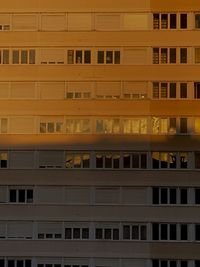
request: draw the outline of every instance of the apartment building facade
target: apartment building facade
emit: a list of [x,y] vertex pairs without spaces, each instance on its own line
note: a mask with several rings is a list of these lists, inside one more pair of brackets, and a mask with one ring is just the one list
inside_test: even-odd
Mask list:
[[73,0],[28,0],[8,0],[0,5],[0,202],[0,267],[200,267],[200,171],[200,65],[200,3],[196,0],[169,1],[149,0],[118,0],[114,2],[109,0]]

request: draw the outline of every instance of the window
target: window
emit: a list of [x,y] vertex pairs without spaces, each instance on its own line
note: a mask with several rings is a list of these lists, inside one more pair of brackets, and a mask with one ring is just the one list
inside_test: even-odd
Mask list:
[[112,168],[116,169],[120,168],[120,154],[116,152],[117,153],[112,152],[108,153],[104,152],[100,152],[96,153],[96,168]]
[[195,48],[195,62],[196,64],[200,63],[200,48],[198,47],[199,48]]
[[65,239],[89,239],[89,228],[84,228],[76,227],[72,228],[70,227],[66,227],[65,230]]
[[200,169],[200,152],[195,152],[195,168]]
[[108,51],[100,50],[98,51],[97,52],[97,63],[100,64],[120,64],[120,51],[106,50]]
[[90,168],[90,154],[88,153],[78,153],[67,152],[66,155],[66,160],[65,167],[69,169],[72,168]]
[[187,29],[187,14],[180,14],[180,28],[183,29]]
[[120,133],[120,120],[116,118],[111,118],[107,119],[97,119],[96,122],[96,133],[113,134]]
[[194,85],[194,98],[196,99],[200,99],[200,82],[195,82]]
[[170,83],[170,90],[169,97],[172,98],[176,98],[176,83]]
[[147,229],[146,225],[142,225],[132,224],[130,225],[123,225],[123,240],[147,240]]
[[56,133],[62,133],[63,131],[63,122],[59,121],[55,122],[56,121],[51,121],[47,122],[40,122],[40,133],[49,133],[47,134]]
[[152,167],[153,169],[157,169],[176,168],[185,169],[183,168],[188,168],[188,153],[186,152],[164,152],[152,152]]
[[70,64],[91,64],[91,50],[68,50],[67,53],[67,63]]
[[0,168],[7,168],[8,166],[8,152],[0,151]]
[[180,63],[185,63],[183,64],[187,63],[187,48],[180,48]]
[[180,83],[180,98],[187,98],[187,83]]
[[30,259],[20,259],[16,260],[12,259],[7,259],[7,267],[16,267],[14,266],[19,267],[31,267],[32,265],[32,263]]
[[187,118],[180,118],[180,133],[182,134],[186,134],[188,132],[187,129]]
[[195,204],[200,204],[200,188],[196,188],[194,189],[195,195]]
[[25,189],[21,188],[19,189],[9,189],[9,202],[12,203],[33,203],[33,189]]
[[122,130],[124,134],[146,134],[147,132],[147,119],[145,118],[130,118],[128,119],[123,119],[122,124]]
[[17,49],[18,50],[13,50],[12,53],[12,64],[35,64],[35,50],[33,49],[28,50],[24,49],[21,50]]
[[[188,261],[186,260],[163,260],[155,259],[153,260],[152,261],[152,267],[188,267]],[[196,266],[194,267],[198,267],[200,266]]]
[[139,168],[143,169],[147,168],[147,155],[144,153],[145,154],[129,153],[128,152],[123,154],[123,168],[136,168],[140,169]]
[[7,49],[4,49],[0,50],[0,64],[9,64],[10,63],[9,60],[10,62],[9,57],[9,50]]
[[90,119],[66,119],[66,133],[69,134],[82,134],[91,132],[91,123]]
[[195,14],[195,28],[198,29],[200,28],[200,14]]
[[152,240],[171,241],[188,240],[188,225],[186,224],[181,224],[169,223],[171,224],[165,223],[153,223],[152,226]]
[[178,85],[180,88],[180,94],[179,98],[187,98],[187,83],[183,83],[167,82],[153,82],[152,85],[152,98],[155,99],[174,99],[178,98],[178,89],[177,91]]
[[165,14],[154,13],[153,16],[153,29],[176,29],[177,27],[177,14],[173,13],[169,14],[165,13]]
[[117,228],[108,228],[110,227],[100,228],[99,227],[95,229],[95,239],[98,240],[119,240],[119,229]]
[[187,48],[180,48],[180,62],[177,62],[177,58],[176,54],[178,50],[178,48],[153,48],[153,64],[168,64],[183,63],[187,63]]

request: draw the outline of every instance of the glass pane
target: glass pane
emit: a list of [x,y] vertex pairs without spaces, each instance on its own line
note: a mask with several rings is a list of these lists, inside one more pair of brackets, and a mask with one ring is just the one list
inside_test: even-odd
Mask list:
[[84,50],[84,63],[86,64],[90,64],[91,62],[91,51],[90,50],[86,50],[85,52]]
[[106,51],[106,64],[110,64],[113,63],[113,51]]
[[104,62],[104,51],[98,51],[98,64],[103,64]]

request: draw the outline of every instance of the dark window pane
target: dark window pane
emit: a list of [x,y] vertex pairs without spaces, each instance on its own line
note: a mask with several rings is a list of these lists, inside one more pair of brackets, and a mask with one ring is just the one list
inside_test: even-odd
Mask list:
[[163,29],[167,29],[168,27],[168,14],[161,14],[161,28]]
[[153,64],[159,64],[159,48],[153,48]]
[[103,168],[103,155],[101,154],[97,154],[96,157],[96,168]]
[[195,267],[200,267],[200,260],[195,260]]
[[105,168],[112,168],[112,154],[106,154],[105,157]]
[[139,154],[132,154],[132,167],[135,168],[139,168]]
[[23,267],[23,260],[17,260],[17,267]]
[[82,231],[82,238],[85,239],[89,239],[89,228],[83,228]]
[[4,267],[4,260],[2,259],[0,259],[0,267]]
[[161,260],[160,263],[160,267],[168,267],[168,262],[165,260]]
[[16,202],[16,198],[17,192],[15,189],[11,189],[9,192],[9,202]]
[[187,83],[181,83],[180,86],[180,98],[187,98]]
[[187,118],[180,118],[180,133],[187,133]]
[[96,228],[95,234],[95,238],[98,239],[103,239],[103,230],[99,228]]
[[200,188],[196,188],[198,189],[195,189],[195,204],[200,204]]
[[146,240],[147,238],[147,231],[146,226],[141,226],[140,231],[141,229],[141,240]]
[[188,203],[188,199],[187,192],[188,192],[186,188],[182,188],[181,190],[180,188],[180,203],[183,204],[187,204]]
[[138,240],[139,240],[139,226],[135,225],[136,226],[132,226],[132,239],[135,240],[133,239]]
[[86,50],[85,52],[84,50],[84,63],[86,64],[90,64],[91,62],[91,51],[90,50]]
[[200,225],[195,225],[195,240],[199,241],[200,239]]
[[180,63],[187,63],[187,48],[180,48]]
[[19,197],[18,195],[18,199],[20,203],[24,203],[25,201],[25,190],[23,189],[19,189],[18,191]]
[[161,240],[167,240],[168,238],[168,225],[166,224],[161,224]]
[[154,187],[152,191],[152,194],[153,204],[159,204],[159,188]]
[[198,168],[199,170],[200,166],[200,152],[196,152],[195,155],[195,168]]
[[170,98],[176,98],[176,83],[170,83]]
[[106,64],[110,64],[113,63],[113,51],[106,51]]
[[177,26],[176,21],[176,14],[170,14],[170,29],[176,29],[176,24]]
[[108,228],[104,229],[104,238],[108,240],[111,240],[112,236],[112,234],[111,229],[106,229]]
[[170,240],[176,240],[177,238],[177,228],[176,224],[170,224]]
[[10,267],[14,267],[15,265],[15,261],[13,260],[8,260],[7,262],[7,266]]
[[153,14],[153,29],[159,29],[160,25],[159,20],[159,14]]
[[161,204],[168,204],[168,189],[166,188],[161,188],[160,192],[161,190]]
[[152,260],[152,267],[159,267],[159,260],[155,259],[156,260]]
[[186,261],[181,261],[180,263],[180,267],[187,267],[188,266],[188,262]]
[[120,51],[115,51],[115,62],[113,63],[117,64],[120,64]]
[[113,229],[113,240],[119,240],[119,229]]
[[123,227],[123,239],[130,239],[130,226],[126,225],[124,226]]
[[172,188],[169,190],[170,194],[170,204],[176,204],[177,200],[176,201],[177,193],[176,195],[177,191],[175,188]]
[[159,240],[159,224],[157,223],[153,223],[152,228],[152,239],[155,240]]
[[171,260],[173,261],[170,261],[170,263],[169,267],[177,267],[177,262],[175,260]]
[[65,239],[72,239],[72,232],[71,228],[65,228]]
[[176,63],[176,48],[170,48],[170,63]]
[[27,201],[28,203],[32,203],[33,201],[33,190],[32,189],[28,189],[27,192]]
[[194,85],[194,98],[196,99],[200,99],[200,82],[195,82]]
[[77,50],[76,53],[76,63],[78,64],[82,63],[82,51],[81,50]]
[[187,240],[188,238],[188,228],[186,224],[182,224],[181,227],[180,239],[183,240]]
[[182,152],[181,154],[180,152],[180,168],[187,168],[188,166],[187,167],[188,158],[188,154],[186,152]]
[[131,159],[130,154],[124,154],[123,157],[123,168],[130,168],[131,164]]
[[142,169],[146,169],[147,167],[147,155],[145,154],[141,154],[141,167]]
[[74,228],[73,231],[73,238],[76,239],[80,239],[80,228]]
[[98,62],[99,64],[103,64],[104,62],[104,51],[98,51]]
[[180,14],[180,28],[182,29],[186,29],[187,27],[187,14]]

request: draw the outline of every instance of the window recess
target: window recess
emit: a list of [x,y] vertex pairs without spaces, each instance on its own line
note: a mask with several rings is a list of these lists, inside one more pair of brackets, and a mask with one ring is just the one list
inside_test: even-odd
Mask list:
[[155,169],[172,169],[176,168],[181,169],[187,169],[188,167],[188,153],[186,152],[152,152],[152,168]]
[[97,52],[97,64],[120,64],[120,51],[118,50],[103,50],[99,49]]
[[138,224],[134,224],[128,225],[124,224],[123,227],[123,240],[147,240],[147,227],[146,225]]
[[35,64],[36,58],[36,53],[35,49],[13,49],[12,52],[12,64]]
[[91,50],[89,49],[79,49],[75,50],[69,49],[71,50],[67,50],[67,63],[70,64],[91,64]]
[[90,168],[90,153],[84,152],[86,153],[80,152],[81,153],[68,152],[67,150],[66,155],[65,167],[68,169],[87,168],[85,169]]
[[40,125],[39,132],[42,134],[58,134],[63,133],[64,129],[63,131],[63,120],[58,118],[42,118],[40,119],[40,123],[39,127]]
[[9,188],[9,202],[12,203],[24,203],[28,204],[29,203],[33,203],[33,189],[29,188],[28,189],[26,188]]

